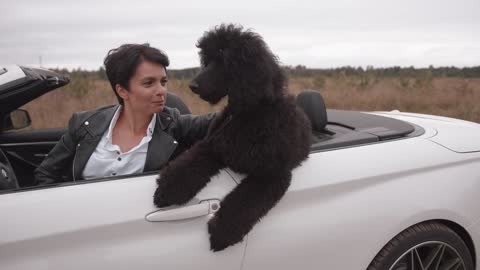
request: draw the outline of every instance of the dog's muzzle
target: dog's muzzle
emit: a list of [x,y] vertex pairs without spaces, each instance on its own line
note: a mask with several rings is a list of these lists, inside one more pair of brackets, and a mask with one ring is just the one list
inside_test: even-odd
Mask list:
[[193,81],[189,84],[189,88],[196,94],[198,94],[198,90],[199,86],[197,82]]

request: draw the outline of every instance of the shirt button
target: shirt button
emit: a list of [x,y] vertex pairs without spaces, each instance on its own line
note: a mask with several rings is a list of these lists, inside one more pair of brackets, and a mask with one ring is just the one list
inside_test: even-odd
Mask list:
[[85,120],[84,125],[88,126],[90,124],[88,123],[90,122],[86,121]]
[[120,155],[120,152],[118,151],[116,151],[117,155]]
[[168,117],[165,119],[169,120],[172,118]]
[[178,143],[175,139],[173,142],[174,144],[178,144]]
[[119,161],[123,160],[119,157],[116,159]]

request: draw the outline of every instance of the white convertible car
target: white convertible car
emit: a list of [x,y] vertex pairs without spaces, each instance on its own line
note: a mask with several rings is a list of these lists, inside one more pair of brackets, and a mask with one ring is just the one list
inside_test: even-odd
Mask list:
[[284,198],[253,229],[243,242],[216,253],[210,251],[206,222],[217,209],[219,200],[242,180],[242,176],[230,170],[221,171],[188,205],[163,209],[154,208],[152,196],[156,187],[156,174],[133,175],[39,187],[33,185],[33,171],[65,131],[58,129],[25,131],[20,129],[30,124],[29,112],[18,110],[20,106],[49,91],[68,83],[68,78],[50,71],[12,66],[0,69],[0,263],[0,269],[117,269],[240,269],[247,270],[284,269],[367,270],[477,269],[480,252],[480,124],[450,118],[394,111],[373,113],[326,110],[318,92],[306,92],[298,97],[299,104],[304,108],[313,124],[314,141],[308,160],[295,170],[292,184]]

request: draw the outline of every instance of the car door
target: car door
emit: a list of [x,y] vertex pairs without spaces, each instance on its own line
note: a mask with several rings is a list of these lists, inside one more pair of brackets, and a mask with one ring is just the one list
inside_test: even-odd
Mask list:
[[156,175],[139,176],[116,180],[92,182],[4,194],[0,194],[0,229],[2,233],[0,240],[0,269],[157,269],[240,269],[246,241],[240,243],[216,253],[210,251],[207,222],[218,207],[218,201],[237,185],[229,174],[223,171],[215,176],[207,187],[203,190],[187,205],[159,210],[153,206],[153,194],[156,187]]

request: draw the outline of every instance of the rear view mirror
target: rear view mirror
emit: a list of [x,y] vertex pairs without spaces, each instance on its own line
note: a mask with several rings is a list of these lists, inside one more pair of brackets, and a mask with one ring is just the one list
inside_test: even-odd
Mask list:
[[31,124],[31,119],[28,112],[26,110],[18,109],[13,111],[10,114],[6,115],[3,121],[1,128],[3,131],[10,130],[21,129],[27,127]]

